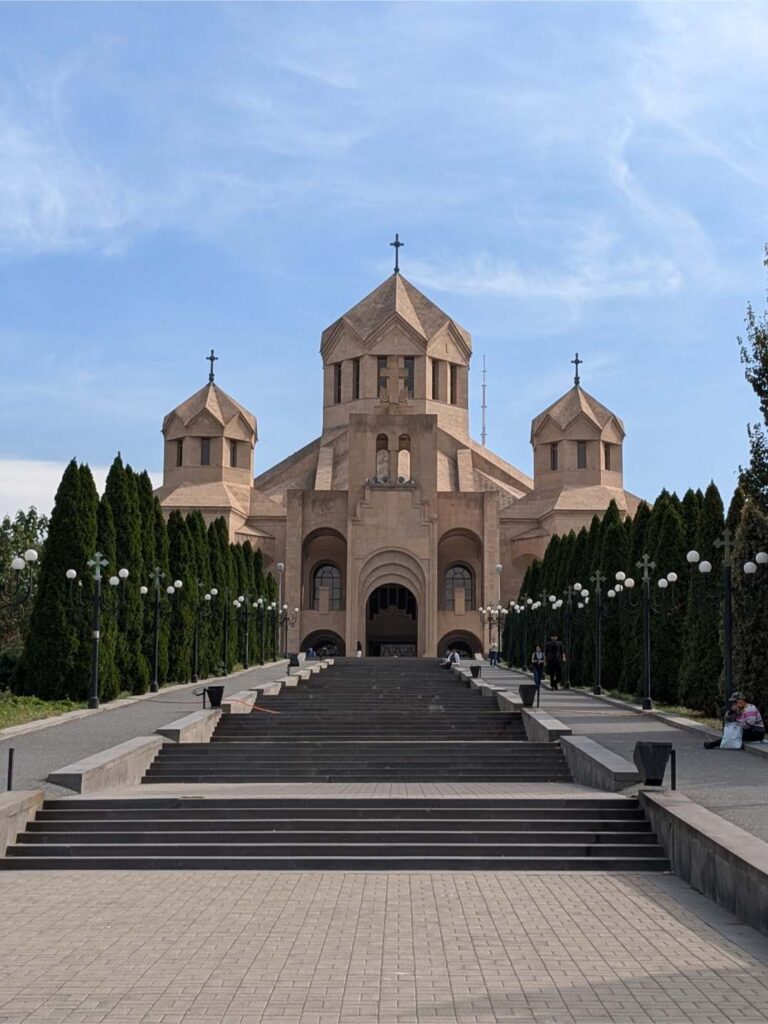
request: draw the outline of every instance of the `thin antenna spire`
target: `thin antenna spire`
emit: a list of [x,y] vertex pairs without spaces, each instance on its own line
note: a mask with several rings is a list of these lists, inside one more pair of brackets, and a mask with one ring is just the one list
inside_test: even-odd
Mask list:
[[487,381],[486,358],[484,353],[483,355],[482,384],[482,421],[481,442],[483,446],[485,446],[487,437],[486,422],[486,415],[487,405],[486,401]]

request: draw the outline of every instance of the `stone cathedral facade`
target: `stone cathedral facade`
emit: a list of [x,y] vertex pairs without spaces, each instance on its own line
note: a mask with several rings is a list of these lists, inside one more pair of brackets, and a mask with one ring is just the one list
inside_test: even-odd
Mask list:
[[515,598],[527,565],[542,555],[551,536],[587,525],[615,499],[621,512],[632,515],[640,500],[623,490],[623,421],[576,384],[532,422],[533,479],[469,437],[468,373],[472,350],[470,333],[397,272],[323,331],[320,346],[323,368],[323,433],[274,467],[253,476],[257,418],[210,379],[208,384],[168,414],[163,422],[164,476],[158,495],[165,512],[200,510],[207,521],[224,516],[232,539],[262,548],[266,568],[281,577],[282,602],[300,611],[289,632],[289,649],[326,648],[352,654],[359,642],[367,655],[434,655],[451,646],[479,652],[489,643],[480,608]]

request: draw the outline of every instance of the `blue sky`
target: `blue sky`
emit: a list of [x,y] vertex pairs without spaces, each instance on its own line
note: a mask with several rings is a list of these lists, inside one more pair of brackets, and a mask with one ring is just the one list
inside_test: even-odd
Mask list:
[[137,468],[161,469],[161,418],[206,380],[208,349],[217,348],[217,381],[259,416],[258,471],[317,436],[321,420],[319,339],[321,330],[378,284],[392,269],[388,243],[399,230],[403,273],[473,333],[472,426],[478,437],[482,353],[489,366],[489,445],[530,472],[529,420],[570,385],[574,351],[583,355],[583,385],[626,421],[625,485],[641,496],[715,481],[728,494],[747,452],[745,424],[758,416],[756,402],[742,375],[736,342],[748,302],[765,309],[764,243],[768,240],[768,6],[761,4],[99,4],[0,4],[0,351],[4,394],[0,448],[0,514],[31,502],[49,505],[61,467],[72,455],[103,468],[118,449]]

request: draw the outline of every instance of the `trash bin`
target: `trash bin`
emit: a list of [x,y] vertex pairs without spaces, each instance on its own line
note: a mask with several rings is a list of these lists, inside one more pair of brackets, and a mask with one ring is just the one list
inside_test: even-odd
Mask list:
[[478,678],[481,676],[481,672],[482,666],[478,664],[471,664],[470,667],[470,671],[473,678]]
[[537,686],[533,683],[524,683],[519,685],[518,689],[519,695],[525,707],[533,707],[537,691]]
[[220,686],[209,686],[205,688],[205,692],[207,695],[211,708],[220,708],[221,706],[224,693],[224,686],[218,685]]
[[661,786],[672,749],[672,744],[664,742],[639,741],[634,745],[633,760],[641,775],[641,781],[646,785]]

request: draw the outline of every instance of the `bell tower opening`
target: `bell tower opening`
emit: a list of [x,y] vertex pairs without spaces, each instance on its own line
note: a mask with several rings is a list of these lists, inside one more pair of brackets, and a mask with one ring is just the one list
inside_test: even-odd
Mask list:
[[418,625],[418,611],[416,599],[409,589],[400,585],[390,584],[378,587],[371,594],[368,600],[366,610],[366,652],[368,656],[395,657],[417,657]]

